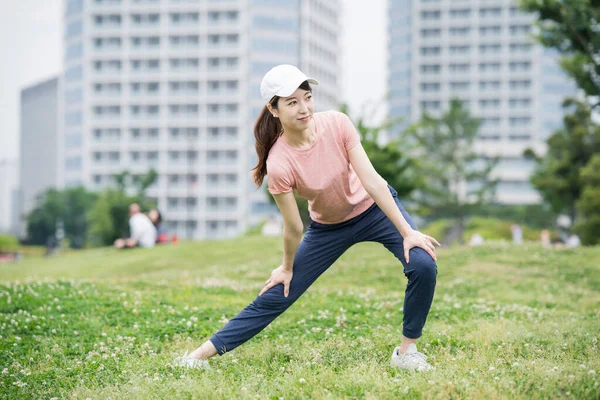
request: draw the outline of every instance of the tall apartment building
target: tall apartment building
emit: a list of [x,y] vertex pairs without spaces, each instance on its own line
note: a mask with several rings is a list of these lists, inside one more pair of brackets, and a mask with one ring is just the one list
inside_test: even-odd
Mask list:
[[59,104],[60,81],[58,76],[26,87],[21,90],[20,101],[20,145],[19,168],[19,192],[13,195],[14,200],[19,200],[19,222],[17,231],[22,236],[25,232],[25,222],[23,217],[34,208],[36,197],[48,188],[55,188],[60,186],[60,177],[61,141],[59,133]]
[[18,194],[18,162],[15,160],[0,158],[0,234],[6,233],[15,234],[18,232],[18,198],[14,197]]
[[136,179],[151,168],[158,170],[159,179],[146,193],[157,202],[167,222],[169,231],[188,238],[214,238],[235,236],[244,232],[249,224],[274,211],[262,189],[254,190],[250,170],[255,165],[253,123],[262,105],[259,88],[260,80],[267,70],[279,63],[294,63],[323,83],[314,94],[322,109],[335,108],[339,71],[337,48],[339,1],[312,0],[66,0],[64,21],[65,29],[64,85],[62,95],[64,146],[63,178],[66,186],[82,184],[90,188],[101,189],[112,183],[112,174],[128,170]]
[[543,152],[545,139],[562,124],[561,99],[578,94],[575,85],[570,82],[557,64],[558,56],[555,51],[543,48],[532,40],[534,16],[520,13],[514,0],[389,0],[389,114],[390,118],[405,117],[407,122],[417,121],[425,110],[434,115],[445,111],[451,98],[460,98],[475,116],[483,121],[475,148],[484,157],[500,156],[500,161],[493,174],[501,180],[497,187],[497,200],[502,203],[531,203],[539,201],[539,196],[529,183],[529,176],[535,165],[522,157],[524,149],[530,147]]

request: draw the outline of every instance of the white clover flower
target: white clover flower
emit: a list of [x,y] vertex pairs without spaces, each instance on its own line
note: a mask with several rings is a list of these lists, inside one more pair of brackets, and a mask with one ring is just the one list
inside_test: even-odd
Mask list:
[[304,383],[307,381],[303,378],[300,378],[299,381],[300,383]]
[[589,370],[588,373],[590,375],[595,375],[596,373],[596,371],[594,370]]

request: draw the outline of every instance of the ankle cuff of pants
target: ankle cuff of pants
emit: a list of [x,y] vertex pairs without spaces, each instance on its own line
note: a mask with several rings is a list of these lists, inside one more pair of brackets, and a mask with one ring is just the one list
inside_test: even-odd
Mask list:
[[421,337],[422,335],[422,331],[415,331],[411,330],[403,329],[403,336],[410,339],[417,339]]
[[217,351],[220,356],[227,352],[227,350],[225,344],[215,335],[213,335],[209,340],[215,347]]

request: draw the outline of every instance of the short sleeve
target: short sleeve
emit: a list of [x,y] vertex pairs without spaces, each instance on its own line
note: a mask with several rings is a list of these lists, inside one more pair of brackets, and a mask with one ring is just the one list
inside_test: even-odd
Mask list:
[[341,132],[341,134],[346,151],[350,150],[358,144],[360,143],[360,137],[353,124],[349,117],[345,113],[338,113],[339,117],[339,121]]
[[275,163],[267,161],[267,175],[268,189],[270,193],[274,195],[278,194],[291,192],[293,189],[292,182],[284,168]]

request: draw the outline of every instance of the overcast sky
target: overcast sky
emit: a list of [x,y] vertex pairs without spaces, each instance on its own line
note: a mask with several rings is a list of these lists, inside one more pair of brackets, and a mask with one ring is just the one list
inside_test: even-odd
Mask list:
[[[0,52],[2,59],[0,63],[0,160],[8,158],[14,160],[18,157],[19,103],[19,93],[22,88],[58,74],[61,70],[62,38],[62,0],[0,0]],[[385,50],[386,46],[385,21],[386,0],[342,0],[344,7],[342,21],[344,28],[342,39],[342,67],[343,73],[341,98],[350,105],[352,116],[370,113],[362,109],[364,105],[382,101],[385,91]],[[379,109],[376,119],[381,118],[385,109]]]

